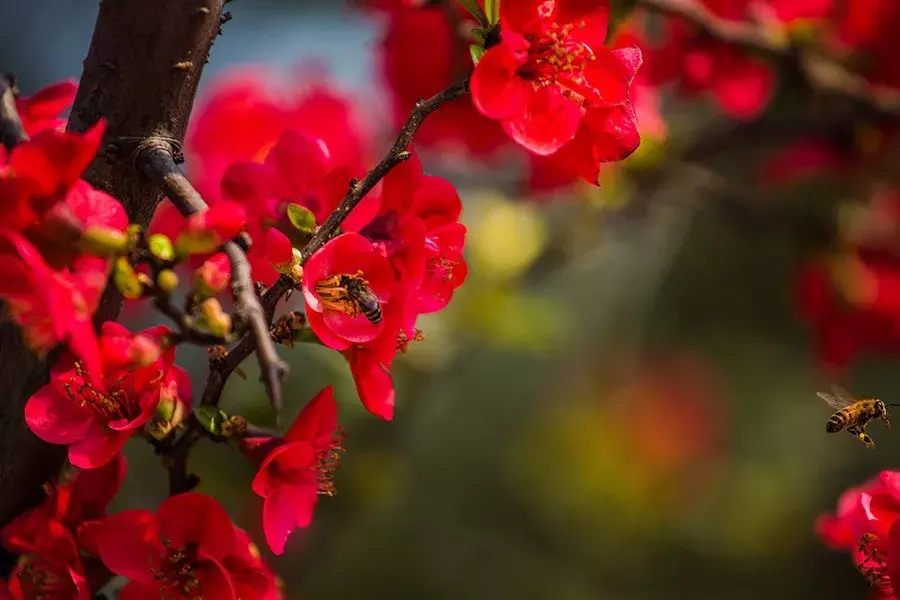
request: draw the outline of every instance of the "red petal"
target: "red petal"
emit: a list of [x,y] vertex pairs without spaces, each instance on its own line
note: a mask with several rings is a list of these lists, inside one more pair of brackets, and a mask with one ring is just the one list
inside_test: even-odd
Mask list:
[[557,13],[554,20],[561,24],[577,24],[572,33],[572,37],[593,47],[602,46],[606,39],[609,22],[610,7],[608,0],[561,0],[556,3],[557,7]]
[[349,341],[335,334],[326,322],[323,313],[308,309],[306,313],[309,325],[313,332],[326,347],[339,351],[347,350],[351,345]]
[[500,20],[503,38],[506,38],[511,32],[524,33],[532,33],[541,27],[541,21],[539,17],[539,8],[543,4],[549,4],[553,12],[545,17],[547,21],[551,20],[557,8],[557,2],[548,3],[544,0],[514,0],[500,3]]
[[530,94],[524,111],[503,122],[504,130],[518,143],[535,154],[548,155],[555,152],[574,137],[578,130],[582,116],[582,109],[565,97],[557,86],[546,86]]
[[129,581],[122,589],[118,596],[118,600],[160,600],[160,591],[158,582],[148,583],[143,583],[136,581]]
[[47,442],[55,444],[69,444],[84,438],[92,422],[92,417],[90,412],[82,408],[67,397],[60,395],[53,383],[49,383],[44,386],[27,401],[25,409],[25,419],[28,426],[34,434]]
[[114,459],[124,446],[133,431],[115,432],[93,421],[91,426],[82,439],[70,444],[68,454],[69,460],[73,465],[85,469],[89,469],[102,466]]
[[515,117],[525,111],[528,97],[531,91],[530,84],[516,74],[517,69],[526,62],[528,42],[514,34],[505,35],[504,41],[486,51],[476,66],[471,78],[470,89],[473,103],[482,114],[493,119],[502,119]]
[[363,343],[368,342],[376,338],[380,332],[383,326],[383,321],[377,324],[372,324],[361,312],[352,317],[348,314],[330,310],[326,310],[323,314],[323,318],[326,325],[336,336],[353,343]]
[[286,434],[285,439],[291,442],[305,441],[310,443],[313,448],[320,450],[329,446],[333,437],[338,424],[338,411],[332,386],[327,386],[316,395],[302,410]]
[[323,140],[299,133],[288,129],[280,137],[267,156],[265,164],[277,173],[281,182],[281,197],[302,201],[306,196],[310,183],[323,177],[331,168],[331,159],[330,154]]
[[293,248],[290,239],[280,231],[273,227],[268,229],[265,242],[266,248],[266,259],[278,267],[282,267],[291,264],[293,260]]
[[29,141],[16,146],[9,159],[9,164],[16,176],[31,180],[35,184],[34,192],[40,196],[54,196],[79,180],[82,173],[95,156],[105,130],[105,122],[101,120],[93,127],[83,134],[72,132],[60,132],[53,130],[45,130],[38,133]]
[[184,547],[190,544],[195,544],[207,555],[219,559],[229,555],[234,545],[234,527],[227,513],[220,503],[208,496],[194,492],[189,492],[170,497],[161,503],[157,511],[161,533],[165,539],[170,540],[175,547]]
[[158,563],[165,550],[159,538],[159,525],[153,513],[147,510],[127,510],[108,517],[95,535],[101,558],[106,566],[115,573],[143,583],[156,583],[151,571]]
[[202,595],[202,598],[229,600],[239,600],[236,595],[235,588],[230,576],[224,566],[217,560],[204,560],[194,566],[198,581],[200,582],[199,591]]
[[263,509],[263,526],[267,543],[273,552],[278,555],[282,554],[288,538],[295,528],[307,527],[311,523],[317,496],[315,488],[311,487],[301,490],[283,490],[266,499]]
[[313,469],[316,465],[316,456],[310,444],[305,441],[300,441],[293,443],[287,443],[277,447],[270,452],[263,461],[251,485],[254,492],[261,497],[267,498],[279,490],[296,486],[296,481],[291,478],[285,479],[283,474],[288,473],[295,475],[297,471],[309,470],[310,476],[314,477]]
[[375,358],[373,354],[363,349],[353,349],[348,358],[351,371],[360,399],[367,410],[374,415],[388,421],[392,419],[394,413],[395,395],[393,383],[389,373]]

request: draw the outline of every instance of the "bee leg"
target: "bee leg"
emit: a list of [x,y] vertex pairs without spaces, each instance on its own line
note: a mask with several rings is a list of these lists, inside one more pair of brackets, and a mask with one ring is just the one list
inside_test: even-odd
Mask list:
[[867,447],[872,448],[875,446],[874,440],[865,432],[865,427],[855,426],[847,429],[847,432],[853,435],[861,442]]

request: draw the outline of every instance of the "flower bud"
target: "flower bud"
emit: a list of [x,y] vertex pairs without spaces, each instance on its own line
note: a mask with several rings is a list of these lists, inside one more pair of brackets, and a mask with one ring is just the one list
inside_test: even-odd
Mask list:
[[288,237],[280,231],[274,228],[270,228],[267,232],[266,237],[266,257],[272,265],[275,270],[282,274],[288,274],[295,261],[295,251]]
[[150,365],[160,357],[163,351],[162,347],[158,341],[146,335],[136,334],[128,345],[127,354],[130,363],[141,367]]
[[136,299],[141,298],[144,292],[144,288],[139,279],[137,274],[127,258],[121,256],[115,263],[113,278],[114,283],[119,292],[127,299]]
[[183,423],[187,415],[187,407],[178,392],[177,382],[173,380],[163,385],[160,389],[160,398],[154,416],[148,426],[148,433],[157,440],[164,439]]
[[179,279],[176,273],[170,269],[164,269],[157,274],[157,286],[163,291],[168,294],[170,294],[178,287]]
[[129,250],[129,239],[126,233],[116,229],[98,225],[92,225],[83,232],[79,242],[79,248],[83,251],[90,254],[103,257],[127,254]]
[[203,301],[200,305],[200,314],[198,320],[198,324],[214,335],[225,338],[231,330],[232,323],[231,318],[222,308],[218,301],[214,298],[210,298]]
[[219,253],[208,259],[195,271],[193,281],[193,294],[200,300],[207,298],[213,297],[223,292],[227,288],[231,281],[231,271],[230,262],[227,256],[223,253]]
[[223,243],[232,239],[242,232],[246,221],[246,211],[241,204],[233,202],[224,202],[192,216],[188,220],[185,228],[176,241],[176,252],[181,255],[208,253],[213,251]]
[[174,247],[171,241],[166,235],[160,234],[153,234],[148,239],[148,248],[151,254],[157,259],[168,262],[175,260],[175,252]]

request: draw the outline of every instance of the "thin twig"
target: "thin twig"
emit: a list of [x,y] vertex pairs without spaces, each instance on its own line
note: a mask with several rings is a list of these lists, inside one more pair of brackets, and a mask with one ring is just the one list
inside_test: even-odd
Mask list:
[[[274,343],[269,334],[269,323],[254,289],[250,266],[244,251],[235,242],[227,242],[223,248],[230,261],[232,270],[232,284],[238,310],[249,324],[254,348],[257,352],[262,376],[271,403],[276,412],[280,412],[283,403],[282,382],[288,371],[288,367],[278,356]],[[193,187],[173,160],[172,149],[166,144],[145,144],[136,156],[137,163],[145,174],[162,188],[179,211],[187,216],[206,209],[207,204]]]
[[420,100],[412,111],[395,142],[386,156],[360,181],[352,182],[349,190],[340,204],[318,229],[302,251],[304,261],[322,247],[334,234],[343,221],[369,191],[395,167],[410,157],[409,147],[419,128],[427,116],[445,104],[468,92],[469,76],[467,75],[443,91],[426,100]]
[[13,78],[7,75],[0,75],[0,143],[10,152],[16,144],[30,139],[25,131],[16,107],[16,90]]
[[862,77],[847,70],[838,63],[815,51],[793,45],[789,39],[768,35],[764,27],[752,22],[734,21],[719,17],[696,0],[636,0],[636,5],[647,10],[683,20],[692,24],[704,33],[717,40],[741,47],[798,68],[808,84],[813,90],[852,100],[876,115],[895,119],[900,117],[900,91],[894,90],[875,89]]

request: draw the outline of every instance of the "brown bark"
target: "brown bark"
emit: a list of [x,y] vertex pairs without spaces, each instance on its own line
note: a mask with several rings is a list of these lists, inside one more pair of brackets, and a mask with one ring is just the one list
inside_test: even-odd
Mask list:
[[[131,155],[149,138],[163,138],[181,144],[200,77],[219,27],[224,0],[102,0],[84,70],[69,122],[70,129],[82,132],[103,117],[108,123],[104,146],[84,177],[91,183],[122,201],[132,221],[147,225],[161,197],[159,190],[135,170]],[[24,348],[16,328],[6,324],[0,330],[0,514],[0,525],[42,498],[41,485],[59,471],[65,456],[65,447],[45,444],[28,431],[22,415],[26,400],[47,380],[51,358],[40,362]],[[121,299],[112,293],[105,297],[97,315],[97,322],[116,318],[121,307]]]

